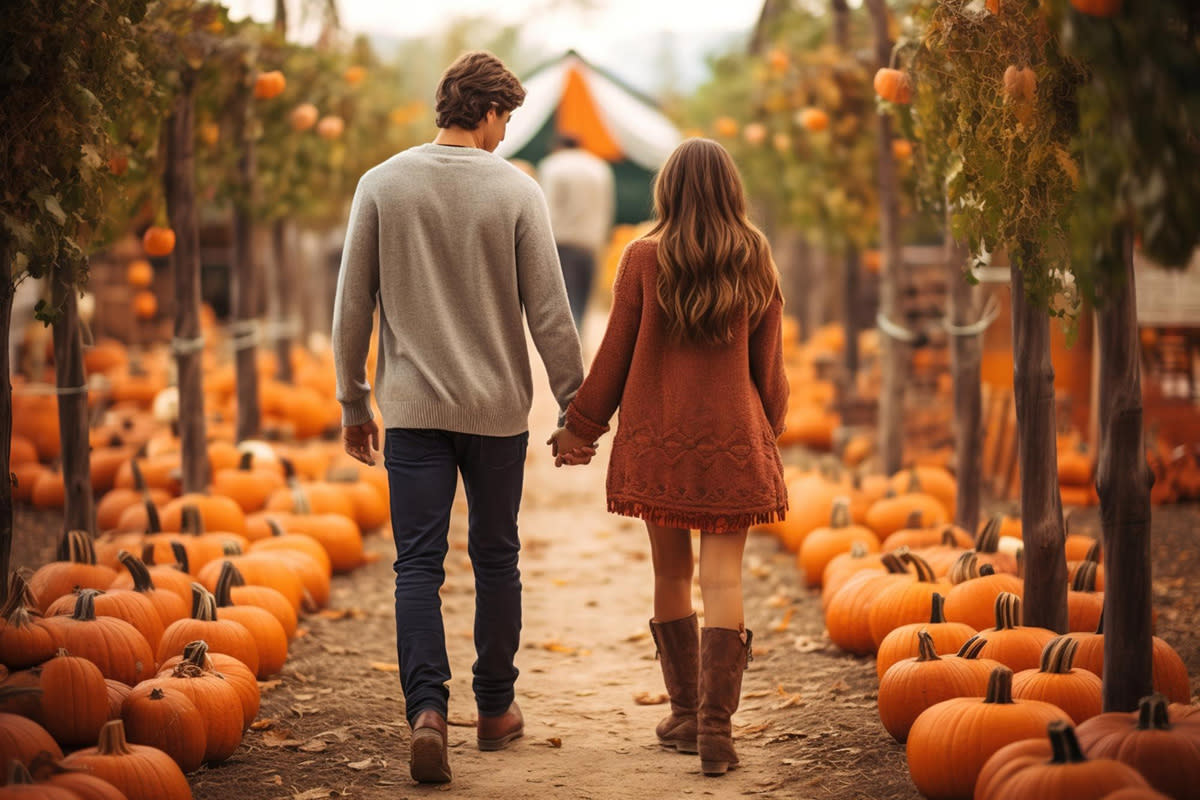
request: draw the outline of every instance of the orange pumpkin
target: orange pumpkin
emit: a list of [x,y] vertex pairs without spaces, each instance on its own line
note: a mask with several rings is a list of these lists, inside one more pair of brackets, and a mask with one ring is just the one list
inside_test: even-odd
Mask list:
[[1111,712],[1097,715],[1079,726],[1076,731],[1080,745],[1089,758],[1111,758],[1133,767],[1157,790],[1173,798],[1193,797],[1200,782],[1200,737],[1195,726],[1172,714],[1166,698],[1158,693],[1141,699],[1135,713]]
[[1110,17],[1119,13],[1123,5],[1123,0],[1070,0],[1071,6],[1080,12],[1091,16],[1102,17]]
[[101,590],[107,589],[116,577],[116,571],[109,567],[97,565],[93,537],[86,531],[75,530],[65,532],[59,546],[59,560],[44,565],[37,570],[29,580],[29,588],[35,598],[38,611],[44,613],[51,603],[60,597],[72,593],[77,587]]
[[155,661],[153,652],[145,637],[129,623],[119,618],[96,615],[94,599],[97,593],[93,590],[80,591],[72,615],[50,617],[45,621],[54,628],[61,646],[71,654],[93,661],[106,678],[111,678],[131,686],[153,673]]
[[885,636],[878,648],[876,660],[877,676],[881,679],[890,667],[901,660],[919,655],[922,632],[930,638],[936,654],[959,652],[963,644],[977,633],[976,629],[962,623],[948,622],[944,615],[944,597],[935,591],[932,598],[932,606],[928,622],[915,622],[896,627]]
[[126,268],[126,280],[128,285],[136,289],[145,289],[152,285],[154,278],[154,268],[148,260],[139,258],[131,261]]
[[76,768],[109,782],[132,800],[139,798],[162,800],[189,800],[192,796],[186,777],[169,755],[155,748],[128,743],[125,737],[123,721],[118,719],[108,722],[101,730],[97,746],[74,752],[62,761],[63,766]]
[[189,697],[177,688],[154,685],[145,682],[133,690],[123,704],[120,716],[125,725],[127,740],[132,743],[154,747],[168,754],[186,774],[201,767],[206,750],[206,723],[199,710]]
[[272,99],[282,94],[286,87],[286,79],[283,73],[277,69],[258,73],[256,77],[254,89],[254,97],[258,99]]
[[88,659],[70,655],[65,649],[59,649],[57,656],[42,665],[40,679],[42,718],[47,729],[60,744],[69,747],[92,745],[97,739],[101,728],[109,719],[109,707],[105,679],[99,668]]
[[1004,592],[997,597],[995,605],[996,627],[980,630],[978,637],[988,640],[982,655],[996,660],[1014,670],[1037,668],[1041,662],[1041,655],[1044,647],[1057,636],[1053,631],[1038,627],[1021,625],[1021,600],[1016,595]]
[[192,613],[190,618],[178,621],[169,626],[164,633],[157,652],[158,662],[165,662],[168,658],[183,653],[185,645],[193,640],[204,639],[214,651],[233,656],[246,665],[250,671],[257,674],[258,666],[258,648],[251,633],[243,625],[230,619],[219,618],[214,596],[199,584],[194,584]]
[[58,648],[58,641],[52,626],[47,626],[40,615],[31,614],[33,597],[22,577],[15,569],[10,575],[7,601],[0,610],[0,663],[14,670],[20,670],[40,664],[53,656]]
[[898,104],[906,104],[912,101],[912,83],[907,73],[894,69],[882,68],[877,71],[873,81],[873,86],[877,94],[887,101]]
[[849,510],[849,499],[841,498],[834,501],[831,519],[828,526],[815,529],[805,537],[797,555],[797,562],[804,572],[806,584],[811,587],[819,586],[826,566],[838,555],[850,551],[857,542],[870,552],[878,552],[880,543],[874,532],[865,527],[851,524]]
[[1039,669],[1023,670],[1015,674],[1013,680],[1013,693],[1015,698],[1041,700],[1052,703],[1065,711],[1074,723],[1078,724],[1102,712],[1102,684],[1100,678],[1087,670],[1072,667],[1072,662],[1078,643],[1069,637],[1057,637],[1044,647]]

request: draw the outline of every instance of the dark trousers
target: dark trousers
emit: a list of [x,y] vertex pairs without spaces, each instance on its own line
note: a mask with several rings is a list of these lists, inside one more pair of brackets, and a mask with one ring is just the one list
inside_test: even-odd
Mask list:
[[468,553],[474,570],[476,599],[474,637],[477,658],[473,666],[473,686],[478,712],[485,717],[502,715],[514,699],[514,685],[518,672],[512,660],[518,648],[521,625],[521,584],[518,566],[519,542],[517,527],[528,432],[507,438],[473,435],[441,430],[388,428],[383,455],[388,472],[393,530],[397,555],[394,563],[397,646],[400,677],[410,725],[419,712],[430,708],[446,715],[451,673],[447,656],[439,590],[443,583],[449,521],[458,475],[461,471],[469,509]]
[[594,279],[595,267],[595,259],[592,250],[571,245],[558,244],[557,248],[571,311],[577,330],[580,329]]

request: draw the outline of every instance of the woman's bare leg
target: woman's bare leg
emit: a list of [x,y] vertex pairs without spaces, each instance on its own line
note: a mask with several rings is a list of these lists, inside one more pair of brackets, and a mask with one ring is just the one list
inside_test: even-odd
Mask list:
[[742,578],[742,564],[744,548],[747,536],[747,529],[717,533],[706,531],[701,532],[699,577],[704,610],[704,627],[740,630],[744,625]]
[[684,618],[692,614],[691,590],[694,568],[691,534],[690,530],[660,526],[647,521],[655,580],[654,603],[654,619],[662,623]]

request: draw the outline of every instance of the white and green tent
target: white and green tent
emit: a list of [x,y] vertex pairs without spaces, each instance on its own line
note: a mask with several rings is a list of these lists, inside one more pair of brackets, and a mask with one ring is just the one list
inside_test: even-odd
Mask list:
[[603,70],[589,63],[573,50],[537,69],[522,80],[527,93],[524,105],[513,114],[505,139],[495,152],[506,158],[523,159],[535,165],[549,153],[557,134],[570,134],[580,141],[583,147],[608,161],[613,167],[617,192],[616,223],[633,224],[649,219],[651,212],[650,188],[653,175],[681,140],[681,133],[651,100]]

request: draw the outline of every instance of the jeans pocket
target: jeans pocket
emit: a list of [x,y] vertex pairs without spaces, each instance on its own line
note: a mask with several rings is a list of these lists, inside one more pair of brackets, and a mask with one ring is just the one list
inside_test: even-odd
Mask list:
[[480,462],[486,469],[501,469],[510,468],[524,462],[528,445],[529,433],[525,432],[514,436],[505,437],[479,436]]

